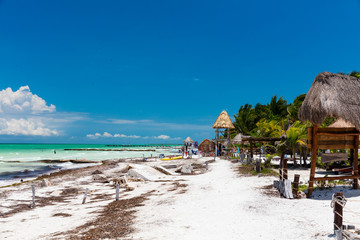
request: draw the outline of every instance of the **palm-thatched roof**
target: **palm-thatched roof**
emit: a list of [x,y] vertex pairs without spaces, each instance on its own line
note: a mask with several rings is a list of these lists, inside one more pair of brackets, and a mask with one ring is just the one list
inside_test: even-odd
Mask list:
[[222,111],[215,122],[212,127],[215,128],[226,128],[231,129],[235,128],[227,112],[226,111]]
[[243,142],[248,140],[250,137],[251,136],[246,136],[241,134],[240,132],[239,134],[238,134],[232,139],[231,140],[232,143],[236,143],[239,144],[243,143]]
[[354,77],[326,72],[321,72],[315,79],[299,111],[299,118],[304,121],[307,120],[314,124],[319,125],[324,121],[326,117],[333,117],[342,118],[347,122],[352,123],[356,128],[360,129],[360,80]]
[[190,143],[195,142],[189,137],[187,137],[184,141],[184,143]]
[[345,121],[344,119],[340,118],[335,121],[335,122],[328,126],[328,127],[335,128],[354,128],[355,126],[351,123]]

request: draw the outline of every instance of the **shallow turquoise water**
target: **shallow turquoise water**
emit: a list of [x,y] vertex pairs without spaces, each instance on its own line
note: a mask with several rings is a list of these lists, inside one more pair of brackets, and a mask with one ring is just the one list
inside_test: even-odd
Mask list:
[[[144,157],[159,156],[159,154],[169,155],[170,154],[167,148],[160,148],[154,145],[121,146],[116,146],[100,144],[0,144],[0,180],[7,180],[13,178],[22,178],[41,174],[45,172],[61,168],[70,168],[82,166],[80,164],[74,164],[70,162],[49,164],[41,162],[41,160],[58,160],[81,159],[97,161],[136,157]],[[108,149],[136,149],[140,150],[153,149],[156,151],[69,151],[64,149],[89,149],[87,148]],[[174,147],[178,145],[163,145],[167,147]]]

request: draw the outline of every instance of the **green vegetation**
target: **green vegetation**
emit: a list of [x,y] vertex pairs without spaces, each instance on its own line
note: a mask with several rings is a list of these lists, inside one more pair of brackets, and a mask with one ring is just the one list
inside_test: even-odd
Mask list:
[[[254,165],[247,165],[243,164],[245,165],[241,165],[238,167],[238,171],[240,174],[247,175],[254,175],[254,176],[259,174],[254,169]],[[263,163],[261,167],[261,171],[260,173],[264,176],[278,176],[278,174],[274,169],[265,167],[265,166]]]

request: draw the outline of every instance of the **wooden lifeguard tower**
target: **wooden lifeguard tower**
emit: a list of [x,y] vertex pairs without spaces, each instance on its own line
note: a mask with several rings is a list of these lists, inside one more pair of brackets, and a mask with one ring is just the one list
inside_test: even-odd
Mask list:
[[[214,127],[216,135],[214,140],[215,142],[215,152],[214,157],[218,156],[217,155],[218,144],[223,142],[226,141],[229,143],[230,143],[230,129],[234,129],[235,128],[227,112],[226,111],[222,111],[216,120],[212,127],[213,129]],[[227,138],[220,138],[220,133],[225,134],[223,133],[227,132]]]
[[[299,118],[304,121],[308,121],[312,123],[314,127],[308,128],[308,148],[311,148],[311,165],[308,194],[308,198],[312,196],[314,182],[319,181],[348,179],[353,179],[353,188],[358,190],[358,179],[360,178],[358,170],[358,155],[360,128],[360,80],[354,77],[339,74],[335,74],[328,72],[323,72],[316,77],[299,111]],[[351,175],[325,176],[319,177],[315,176],[316,161],[319,149],[351,149],[352,167]],[[344,121],[353,125],[353,127],[333,127],[321,128],[319,127],[324,121],[326,117],[331,117],[342,118]],[[339,155],[330,153],[326,158],[331,159],[339,159]],[[345,159],[340,160],[347,160],[347,155]]]

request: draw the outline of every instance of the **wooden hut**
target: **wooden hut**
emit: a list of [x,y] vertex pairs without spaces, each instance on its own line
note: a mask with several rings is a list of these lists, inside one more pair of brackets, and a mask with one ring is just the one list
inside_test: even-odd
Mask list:
[[[311,163],[311,167],[308,194],[309,198],[312,194],[314,181],[334,180],[343,179],[353,179],[353,188],[357,190],[359,177],[358,168],[358,153],[360,129],[360,82],[357,78],[349,76],[327,72],[323,72],[316,77],[299,111],[299,118],[304,121],[308,120],[313,124],[313,128],[308,128],[308,148],[312,148]],[[353,156],[352,175],[325,177],[315,177],[315,173],[316,161],[319,149],[352,149]],[[326,117],[334,117],[343,119],[346,122],[352,124],[353,127],[337,127],[319,128],[319,125],[322,124]]]
[[210,156],[213,152],[214,154],[215,148],[215,143],[212,141],[208,139],[205,139],[199,144],[198,148],[202,153],[203,156]]
[[[216,157],[216,153],[219,143],[220,143],[225,141],[230,142],[230,129],[234,129],[235,128],[227,112],[226,111],[222,111],[216,120],[212,127],[215,129],[216,134],[215,141],[216,147],[215,151],[215,155]],[[227,130],[227,139],[220,139],[220,133],[225,133]]]

